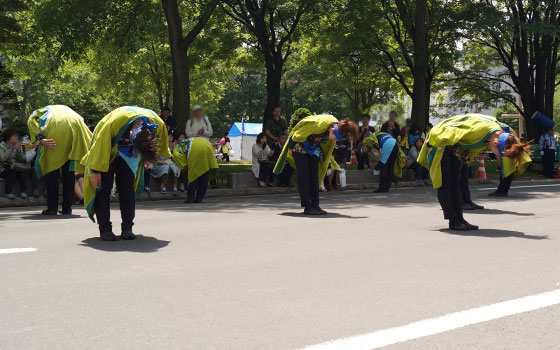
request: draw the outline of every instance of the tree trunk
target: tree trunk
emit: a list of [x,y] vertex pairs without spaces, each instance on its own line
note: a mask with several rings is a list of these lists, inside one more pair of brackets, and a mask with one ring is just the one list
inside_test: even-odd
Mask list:
[[272,118],[274,108],[280,106],[281,82],[282,77],[283,61],[281,57],[273,57],[266,59],[267,85],[266,83],[267,93],[267,103],[264,111],[263,122],[263,127],[268,120]]
[[430,92],[430,82],[428,76],[428,50],[426,22],[427,0],[416,0],[414,36],[414,59],[413,82],[413,89],[411,119],[413,123],[418,127],[423,129],[429,118]]
[[29,92],[29,91],[33,84],[33,81],[30,79],[26,80],[25,79],[22,89],[22,99],[19,118],[19,121],[24,123],[26,122],[28,117],[26,111]]
[[182,22],[179,12],[178,5],[176,0],[162,0],[162,3],[168,26],[169,39],[171,54],[171,59],[173,75],[173,115],[177,123],[177,131],[183,131],[190,116],[189,69],[187,54],[187,46],[183,36]]

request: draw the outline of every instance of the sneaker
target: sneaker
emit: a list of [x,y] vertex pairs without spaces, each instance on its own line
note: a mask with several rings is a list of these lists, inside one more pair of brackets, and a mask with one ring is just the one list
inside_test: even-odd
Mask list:
[[72,209],[68,209],[70,210],[59,210],[58,213],[60,213],[62,215],[71,215],[72,213]]
[[167,191],[166,187],[162,187],[164,188],[161,188],[160,192],[163,194],[166,194],[167,192]]
[[22,192],[21,191],[20,196],[22,199],[26,199],[28,198],[28,194],[24,192]]
[[319,207],[315,207],[314,209],[316,209],[320,214],[318,215],[327,215],[327,212]]
[[144,192],[150,192],[150,187],[148,186],[144,186]]
[[16,195],[12,193],[8,193],[10,194],[6,194],[6,197],[9,199],[15,199],[16,197]]
[[117,239],[117,238],[113,233],[109,231],[110,232],[106,232],[100,233],[100,239],[104,241],[116,241]]
[[175,188],[173,188],[173,195],[176,195],[174,196],[178,195],[178,190],[175,186]]

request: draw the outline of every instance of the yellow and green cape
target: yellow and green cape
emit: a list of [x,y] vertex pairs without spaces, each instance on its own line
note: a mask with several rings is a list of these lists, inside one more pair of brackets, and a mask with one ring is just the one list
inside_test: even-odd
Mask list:
[[219,167],[215,156],[213,147],[211,143],[205,139],[201,138],[189,138],[178,143],[173,150],[173,161],[178,165],[180,169],[188,169],[188,182],[191,183],[207,172],[211,172],[209,174],[210,181],[214,179]]
[[[381,150],[378,139],[378,136],[384,135],[388,135],[393,138],[391,134],[384,132],[379,131],[370,136],[365,138],[362,143],[365,147],[374,148]],[[394,175],[399,178],[402,178],[402,171],[404,167],[405,163],[406,157],[404,153],[400,147],[399,147],[394,169]]]
[[[513,174],[515,178],[516,177],[524,173],[533,161],[528,153],[523,153],[523,155],[520,162],[517,158],[514,159],[506,157],[501,157],[502,164],[500,168],[500,173],[502,178],[508,177]],[[498,121],[498,124],[503,128],[507,128],[511,129],[514,134],[515,132],[506,124]]]
[[[274,169],[274,174],[279,175],[282,171],[285,165],[286,161],[295,169],[296,167],[293,157],[288,151],[288,144],[290,144],[290,139],[297,143],[306,141],[309,136],[324,133],[333,123],[337,123],[338,121],[333,115],[313,115],[304,118],[294,127],[290,133],[288,141],[284,146],[279,158]],[[329,165],[331,163],[332,153],[335,146],[335,142],[329,139],[321,142],[320,146],[322,149],[324,157],[323,161],[319,162],[319,167],[318,171],[319,179],[319,184],[323,181]],[[338,166],[334,167],[335,162],[333,162],[333,167],[335,170]]]
[[66,162],[70,161],[70,171],[84,172],[84,167],[80,165],[80,161],[87,151],[91,140],[92,134],[84,122],[83,118],[69,107],[62,105],[50,105],[34,111],[28,119],[28,125],[31,141],[36,143],[36,137],[39,133],[48,139],[53,139],[57,145],[52,149],[39,145],[37,149],[37,155],[35,163],[35,168],[38,178],[40,178],[48,173],[61,168]]
[[487,138],[493,133],[502,129],[494,117],[480,114],[466,114],[452,117],[438,124],[430,131],[418,157],[418,163],[429,169],[434,188],[442,187],[441,161],[444,150],[446,146],[455,146],[467,149],[472,158],[488,148]]
[[[169,150],[167,129],[164,121],[155,113],[151,110],[139,107],[125,106],[116,109],[104,117],[97,125],[88,151],[82,159],[81,164],[86,167],[84,182],[84,204],[89,215],[92,220],[95,213],[93,204],[96,196],[102,186],[112,186],[113,184],[103,184],[97,189],[92,186],[89,178],[92,170],[103,172],[107,172],[111,163],[117,157],[117,144],[123,135],[133,122],[139,118],[145,117],[152,123],[157,123],[156,135],[158,146],[158,153],[159,157],[164,157],[171,158],[171,154]],[[135,175],[135,189],[138,196],[142,193],[144,180],[143,177],[144,174],[141,157],[139,157],[139,164],[137,172]]]

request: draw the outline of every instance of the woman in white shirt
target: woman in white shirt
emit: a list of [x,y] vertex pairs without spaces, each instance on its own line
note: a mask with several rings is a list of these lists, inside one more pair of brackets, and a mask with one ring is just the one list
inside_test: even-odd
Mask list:
[[193,107],[193,117],[187,121],[185,131],[187,138],[201,137],[207,140],[213,135],[213,131],[212,126],[207,116],[203,116],[203,111],[201,106],[197,105]]
[[260,133],[257,137],[256,143],[252,147],[252,171],[256,179],[258,179],[260,187],[266,187],[266,183],[268,182],[269,186],[273,186],[273,176],[272,172],[274,164],[268,159],[273,155],[273,151],[267,144],[267,138],[264,133]]

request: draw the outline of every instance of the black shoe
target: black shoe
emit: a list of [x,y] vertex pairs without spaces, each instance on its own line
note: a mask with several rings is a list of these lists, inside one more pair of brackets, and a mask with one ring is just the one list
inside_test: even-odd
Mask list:
[[57,211],[50,211],[46,209],[42,211],[42,215],[51,215],[55,216],[59,214],[58,213]]
[[306,215],[311,215],[315,216],[320,215],[325,215],[320,212],[320,211],[315,208],[309,207],[310,208],[305,208],[304,213]]
[[474,225],[471,224],[465,221],[462,223],[467,226],[468,230],[478,230],[479,228],[478,226]]
[[473,210],[480,210],[484,209],[484,206],[479,205],[474,203],[469,204],[475,209]]
[[121,233],[121,239],[126,240],[132,240],[136,239],[136,237],[134,233],[130,230],[128,230]]
[[509,195],[507,193],[497,192],[499,191],[496,191],[489,193],[488,196],[492,196],[505,197]]
[[372,192],[375,193],[383,193],[388,192],[388,190],[380,189],[379,188],[374,191]]
[[475,207],[472,205],[467,203],[463,203],[462,206],[462,210],[475,210]]
[[202,200],[195,200],[194,203],[202,203]]
[[463,231],[468,231],[469,229],[467,225],[463,223],[454,224],[450,223],[449,224],[449,228],[450,230]]
[[117,237],[111,232],[103,232],[105,233],[100,233],[100,239],[104,241],[116,241],[117,239]]
[[183,202],[186,203],[193,203],[196,201],[188,199],[187,199]]
[[327,212],[322,209],[321,208],[317,206],[318,207],[313,208],[316,209],[320,214],[318,215],[327,215]]
[[70,215],[72,214],[72,210],[71,209],[69,210],[60,210],[57,212],[63,215]]

